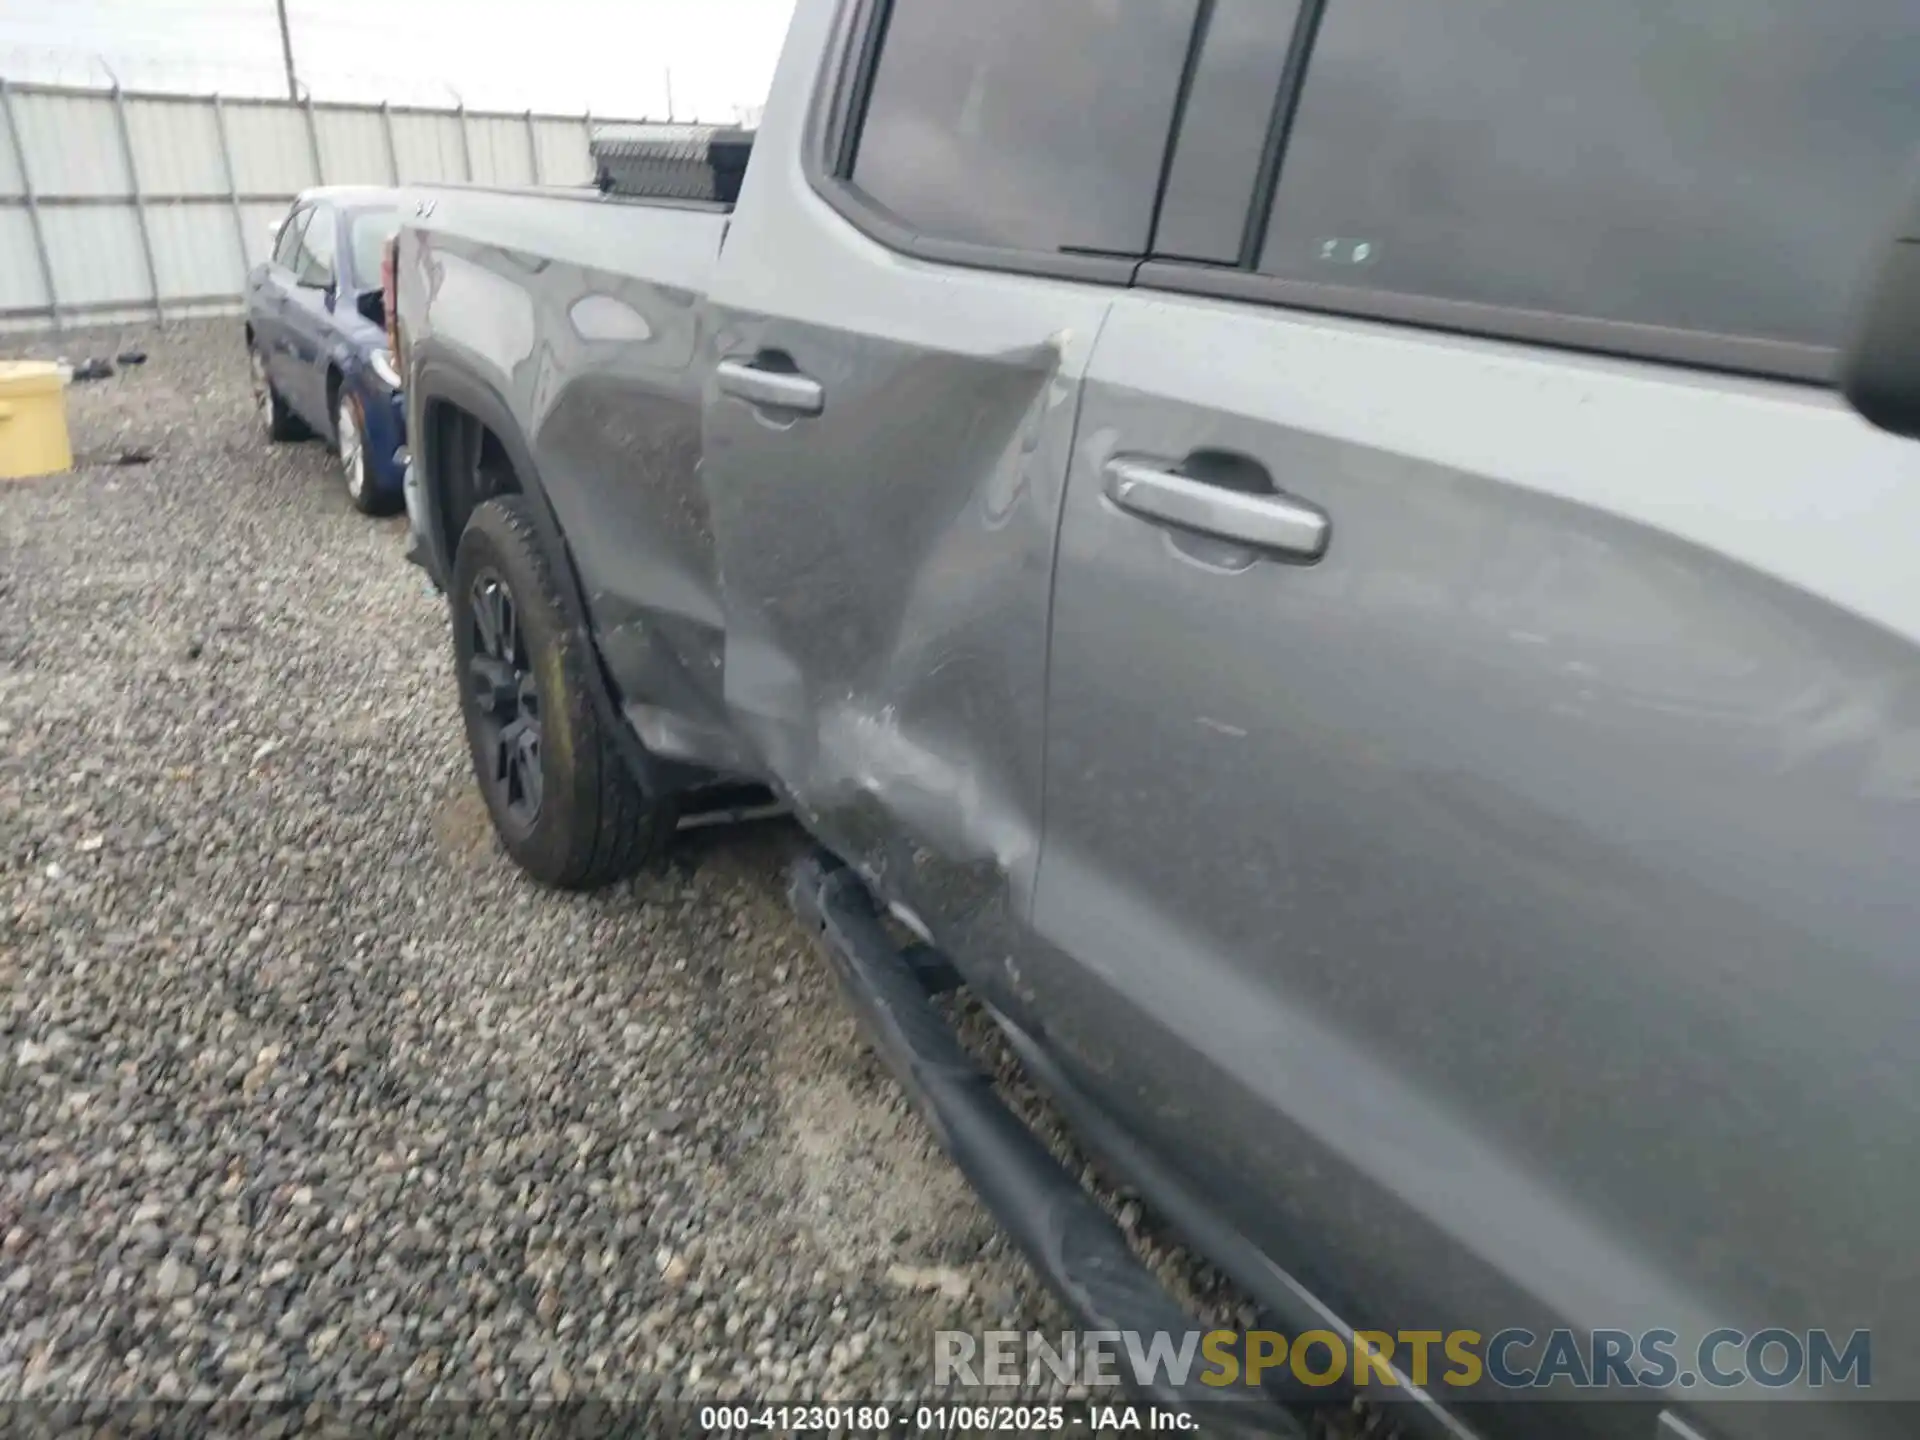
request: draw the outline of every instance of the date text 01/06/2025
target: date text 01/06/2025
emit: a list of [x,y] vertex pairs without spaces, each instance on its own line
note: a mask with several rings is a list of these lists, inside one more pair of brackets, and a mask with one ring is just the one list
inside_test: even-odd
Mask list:
[[920,1405],[910,1410],[879,1405],[738,1404],[701,1406],[699,1421],[701,1432],[714,1435],[783,1434],[830,1432],[843,1437],[942,1436],[1028,1433],[1032,1434],[1149,1432],[1175,1433],[1198,1430],[1198,1418],[1183,1411],[1143,1405],[1104,1403],[1018,1405],[978,1403]]

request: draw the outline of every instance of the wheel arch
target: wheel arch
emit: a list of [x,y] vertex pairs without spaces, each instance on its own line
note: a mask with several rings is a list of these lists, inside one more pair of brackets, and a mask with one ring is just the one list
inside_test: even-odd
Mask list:
[[605,669],[594,640],[582,577],[532,457],[531,448],[507,401],[491,384],[445,356],[425,353],[416,345],[412,359],[412,449],[429,542],[436,549],[439,572],[450,580],[460,536],[473,510],[498,494],[517,494],[526,497],[558,590],[569,633],[589,658],[594,703],[636,779],[653,794],[667,794],[696,784],[696,771],[652,756],[639,742],[620,707],[617,690]]
[[578,573],[538,475],[529,447],[506,401],[486,383],[444,363],[422,358],[414,367],[412,448],[433,542],[449,575],[460,537],[473,510],[496,494],[524,494],[530,499],[549,561],[560,568],[560,581],[570,607],[569,625],[584,625],[586,616]]

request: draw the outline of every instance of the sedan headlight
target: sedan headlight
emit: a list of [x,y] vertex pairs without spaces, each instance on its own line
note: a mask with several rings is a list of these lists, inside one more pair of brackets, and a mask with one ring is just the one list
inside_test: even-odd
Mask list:
[[394,365],[392,355],[389,350],[382,348],[372,352],[369,359],[370,367],[375,375],[389,388],[398,391],[402,386],[401,378]]

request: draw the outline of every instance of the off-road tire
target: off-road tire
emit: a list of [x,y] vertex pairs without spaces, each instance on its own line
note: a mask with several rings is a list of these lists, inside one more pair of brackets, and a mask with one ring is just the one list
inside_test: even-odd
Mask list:
[[[592,693],[594,659],[569,624],[528,499],[512,494],[477,506],[460,538],[449,595],[463,717],[476,777],[503,847],[523,870],[546,885],[573,890],[597,889],[633,874],[662,846],[672,829],[671,809],[643,791],[603,723]],[[523,750],[502,743],[502,713],[514,707],[515,720],[525,721],[527,691],[537,691],[537,763],[529,764]],[[505,772],[537,769],[537,804],[529,814],[525,781],[516,788]],[[498,594],[491,585],[503,586],[511,607],[511,625],[501,623]],[[515,674],[513,701],[497,653],[504,651]],[[506,628],[517,633],[518,646],[504,646],[492,637]],[[515,742],[526,740],[523,724]]]

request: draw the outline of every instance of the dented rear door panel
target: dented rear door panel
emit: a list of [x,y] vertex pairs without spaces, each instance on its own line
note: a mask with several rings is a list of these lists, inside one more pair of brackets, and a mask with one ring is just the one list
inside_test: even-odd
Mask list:
[[[1032,304],[1008,305],[979,348],[949,349],[831,326],[800,316],[724,310],[719,329],[724,353],[782,352],[826,389],[819,417],[783,419],[719,393],[708,407],[704,470],[726,610],[726,705],[751,754],[788,791],[807,826],[954,952],[1005,970],[1007,901],[1029,889],[1036,852],[1051,561],[1081,368],[1102,299],[1076,291],[1049,303],[1041,284]],[[950,334],[968,333],[967,301],[950,295]]]
[[1097,286],[908,261],[868,240],[810,192],[797,155],[770,150],[750,171],[714,290],[716,354],[736,358],[773,355],[822,387],[818,416],[783,415],[708,386],[703,468],[725,608],[725,695],[731,722],[757,760],[791,797],[805,823],[973,972],[970,977],[1004,1004],[1017,990],[1018,931],[1037,856],[1048,615],[1052,559],[1081,376],[1113,291]]

